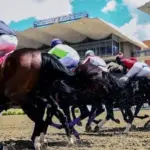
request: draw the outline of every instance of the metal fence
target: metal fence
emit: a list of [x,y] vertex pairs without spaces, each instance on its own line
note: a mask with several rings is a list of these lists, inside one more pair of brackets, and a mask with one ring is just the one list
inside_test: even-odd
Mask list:
[[150,56],[150,49],[146,50],[138,50],[133,52],[133,54],[136,58],[137,57]]

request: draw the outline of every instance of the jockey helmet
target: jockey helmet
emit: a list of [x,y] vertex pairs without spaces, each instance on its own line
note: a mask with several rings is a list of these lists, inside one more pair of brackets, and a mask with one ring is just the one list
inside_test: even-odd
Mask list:
[[116,56],[116,58],[118,58],[122,59],[124,56],[125,55],[121,52],[119,52]]
[[52,40],[51,43],[51,47],[55,47],[56,45],[64,43],[60,40],[61,39],[56,38]]
[[121,62],[121,58],[122,60],[124,56],[122,52],[119,52],[116,56],[116,61],[120,66]]
[[88,50],[87,52],[86,50],[85,57],[93,55],[95,55],[94,51],[90,50]]

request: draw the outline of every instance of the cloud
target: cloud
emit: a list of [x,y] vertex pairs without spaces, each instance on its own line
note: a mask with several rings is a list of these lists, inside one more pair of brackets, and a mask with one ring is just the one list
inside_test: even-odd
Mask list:
[[6,22],[6,23],[10,23],[11,21],[15,21],[17,22],[23,19],[29,18],[30,17],[34,17],[38,19],[42,19],[54,17],[64,15],[71,13],[72,13],[72,7],[69,0],[1,0],[0,11],[0,19]]
[[[143,13],[136,9],[139,7],[150,1],[150,0],[123,0],[124,4],[128,7],[129,11],[131,14],[132,15],[132,19],[127,23],[125,23],[121,28],[120,26],[120,30],[139,39],[143,41],[143,40],[147,40],[150,39],[150,21],[147,20],[148,17],[149,16],[144,13]],[[144,18],[146,19],[144,22]]]
[[115,0],[113,0],[109,1],[106,5],[107,6],[105,6],[100,10],[105,13],[115,11],[117,4]]
[[138,15],[133,15],[133,17],[129,22],[129,23],[124,24],[121,28],[120,26],[120,30],[126,33],[127,34],[131,35],[143,41],[143,40],[147,40],[150,39],[150,33],[149,35],[150,31],[149,33],[150,29],[150,23],[142,24],[138,24]]
[[150,0],[123,0],[124,4],[128,5],[129,7],[136,8],[141,6],[150,1]]

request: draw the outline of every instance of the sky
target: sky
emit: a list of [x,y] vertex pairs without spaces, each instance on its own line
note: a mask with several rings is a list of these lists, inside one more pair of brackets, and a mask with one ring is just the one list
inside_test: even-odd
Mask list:
[[72,13],[76,13],[84,11],[88,12],[90,18],[98,18],[110,23],[120,28],[120,30],[141,40],[146,40],[150,39],[150,16],[136,8],[141,6],[150,0],[1,0],[0,11],[0,19],[6,22],[12,28],[18,31],[22,31],[31,27],[33,27],[33,22],[40,19],[45,19],[65,15]]

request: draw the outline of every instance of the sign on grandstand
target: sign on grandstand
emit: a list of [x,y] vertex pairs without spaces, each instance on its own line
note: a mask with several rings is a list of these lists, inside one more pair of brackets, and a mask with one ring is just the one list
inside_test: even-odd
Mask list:
[[71,21],[79,19],[86,17],[88,17],[88,13],[86,12],[81,12],[79,13],[69,14],[69,15],[57,17],[48,19],[35,21],[33,24],[35,28],[36,27],[37,27],[49,25],[51,24],[64,22]]

